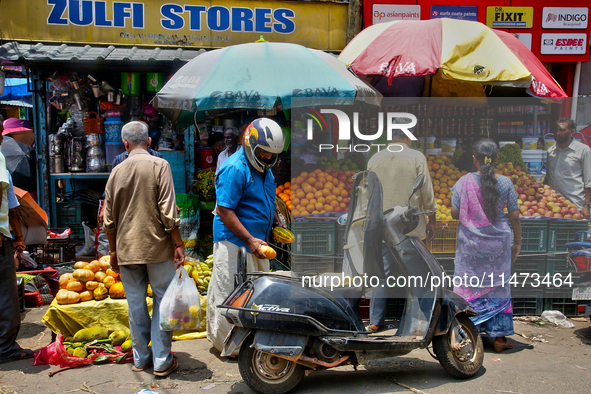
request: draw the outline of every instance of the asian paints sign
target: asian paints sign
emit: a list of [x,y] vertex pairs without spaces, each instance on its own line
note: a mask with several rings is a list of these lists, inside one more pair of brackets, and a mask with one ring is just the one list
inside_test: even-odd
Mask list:
[[420,20],[420,5],[401,5],[379,4],[374,4],[373,7],[372,20],[373,24],[393,21],[394,20]]
[[116,44],[154,46],[178,46],[219,47],[254,41],[263,35],[265,40],[296,43],[319,49],[339,50],[345,47],[348,7],[347,3],[238,0],[222,2],[193,0],[180,2],[160,0],[128,1],[102,0],[20,0],[10,2],[0,1],[0,32],[2,40],[22,40],[46,42],[97,44]]

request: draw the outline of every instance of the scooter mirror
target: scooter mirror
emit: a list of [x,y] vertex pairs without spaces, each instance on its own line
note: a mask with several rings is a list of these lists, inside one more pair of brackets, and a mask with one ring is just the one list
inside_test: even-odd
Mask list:
[[413,190],[411,195],[409,198],[408,202],[408,206],[410,206],[410,201],[412,197],[416,192],[422,188],[424,181],[424,174],[419,174],[419,175],[415,180],[413,184]]

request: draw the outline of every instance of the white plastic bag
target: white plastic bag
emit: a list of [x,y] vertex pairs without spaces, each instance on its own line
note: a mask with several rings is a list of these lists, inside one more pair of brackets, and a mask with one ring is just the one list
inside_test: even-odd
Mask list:
[[95,231],[88,226],[87,226],[85,222],[81,222],[83,227],[85,236],[85,244],[80,248],[76,254],[77,257],[81,256],[94,255],[96,254],[95,245]]
[[565,315],[559,311],[553,310],[548,311],[544,311],[541,316],[541,319],[546,322],[553,323],[560,326],[567,328],[573,328],[574,324],[568,321]]
[[199,329],[201,325],[201,308],[200,297],[194,281],[188,274],[182,265],[176,272],[175,276],[169,285],[160,304],[160,328],[165,331],[184,330]]

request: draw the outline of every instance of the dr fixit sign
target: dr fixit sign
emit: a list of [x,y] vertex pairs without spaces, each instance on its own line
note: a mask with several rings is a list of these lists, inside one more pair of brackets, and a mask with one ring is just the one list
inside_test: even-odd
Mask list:
[[487,8],[487,14],[486,25],[495,28],[531,28],[533,24],[533,15],[534,11],[533,7],[512,7],[492,6]]

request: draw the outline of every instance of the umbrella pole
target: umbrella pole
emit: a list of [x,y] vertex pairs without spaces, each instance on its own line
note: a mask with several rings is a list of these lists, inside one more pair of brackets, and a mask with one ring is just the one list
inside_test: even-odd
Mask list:
[[[425,128],[423,136],[424,140],[423,152],[426,157],[427,140],[428,130],[432,128],[432,127],[429,108],[427,108],[427,124],[430,126],[427,128]],[[429,82],[428,95],[429,99],[431,97],[432,87],[432,76],[429,76]]]

